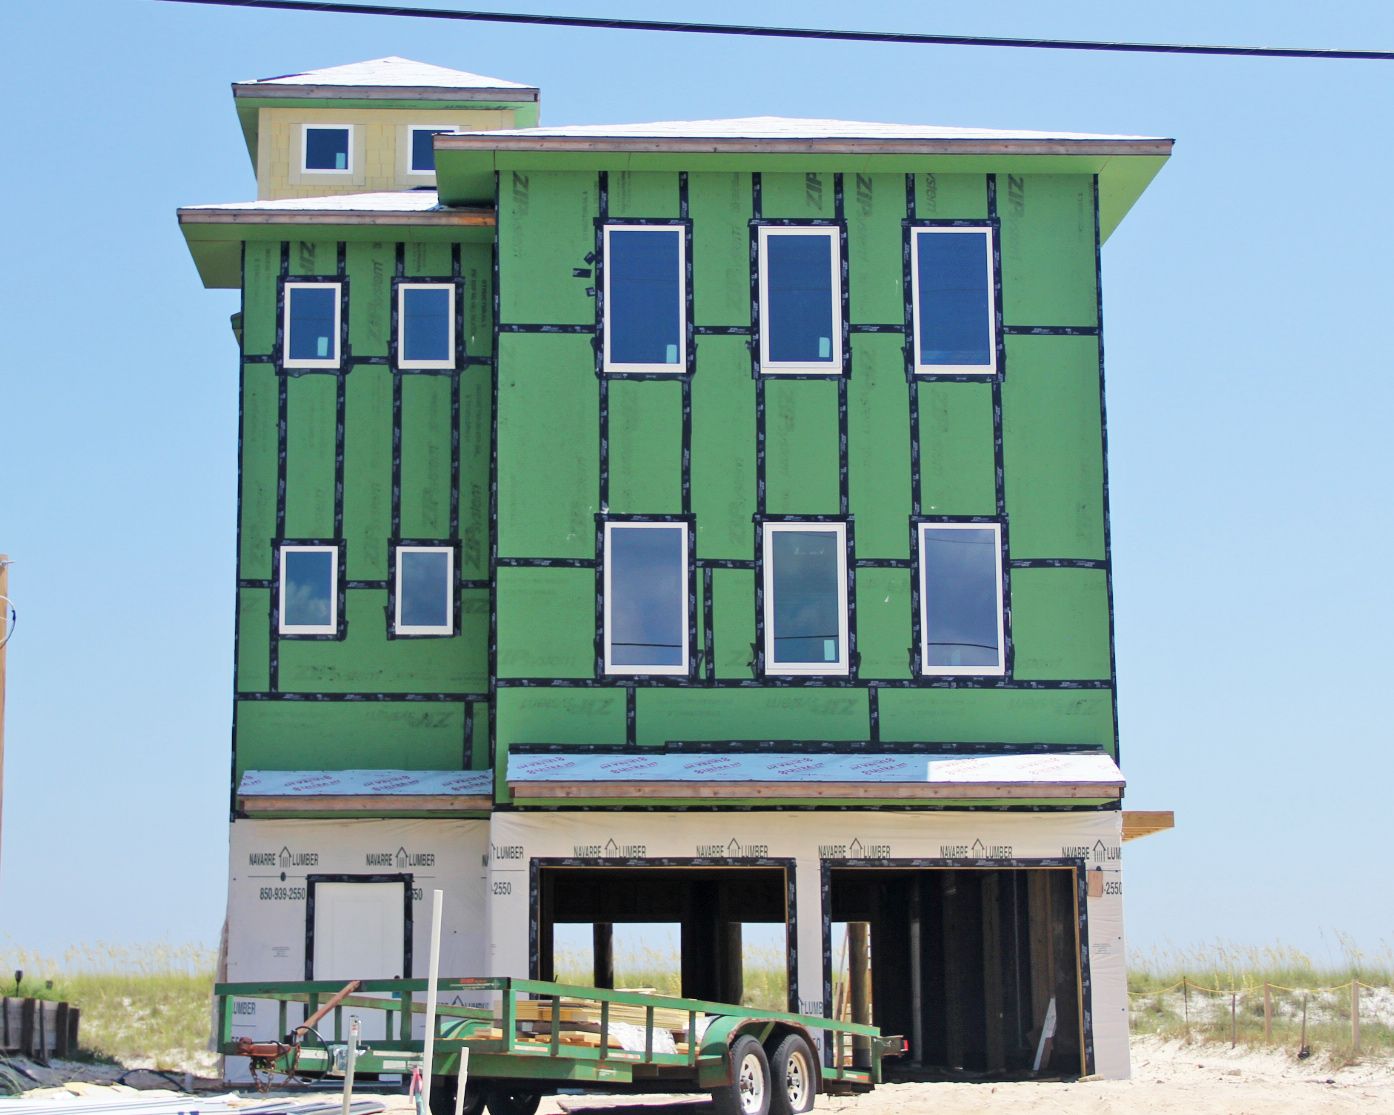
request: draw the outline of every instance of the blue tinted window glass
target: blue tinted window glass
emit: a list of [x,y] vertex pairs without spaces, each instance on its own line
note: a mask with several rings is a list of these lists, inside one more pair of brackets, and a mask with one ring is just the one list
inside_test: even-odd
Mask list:
[[399,603],[401,625],[411,627],[445,627],[451,624],[450,610],[449,555],[444,551],[417,552],[403,551],[398,553],[401,599]]
[[772,533],[773,645],[775,663],[836,663],[841,657],[840,632],[840,600],[838,566],[840,539],[833,531],[787,530]]
[[285,571],[283,593],[280,604],[283,624],[290,626],[326,626],[333,620],[334,553],[327,551],[285,551],[282,556]]
[[336,356],[335,313],[339,294],[337,286],[326,285],[321,287],[292,287],[286,293],[290,301],[289,320],[289,336],[286,343],[290,359],[332,359]]
[[610,659],[615,666],[681,666],[683,661],[683,629],[686,623],[686,573],[683,560],[683,527],[614,527],[610,530],[608,559],[610,576]]
[[614,230],[609,233],[609,251],[605,261],[609,286],[610,359],[613,363],[675,365],[675,369],[683,364],[682,316],[680,274],[681,228],[644,230]]
[[434,172],[433,136],[453,129],[445,128],[431,130],[418,128],[411,131],[411,167],[412,171]]
[[960,232],[917,232],[919,307],[919,363],[923,365],[989,366],[992,362],[994,328],[990,313],[990,282],[985,233],[967,230]]
[[832,362],[835,314],[832,284],[832,240],[828,235],[770,234],[766,238],[767,306],[768,354],[772,361],[802,362]]
[[995,531],[988,529],[939,529],[923,527],[922,548],[926,655],[925,668],[973,666],[998,667],[1001,653],[998,630],[1001,609],[997,581],[998,538]]
[[305,135],[305,170],[348,170],[349,129],[341,127],[321,128],[307,127]]
[[444,287],[431,289],[409,288],[403,291],[403,313],[400,329],[403,359],[436,361],[449,360],[453,355],[450,350],[450,329],[451,291]]

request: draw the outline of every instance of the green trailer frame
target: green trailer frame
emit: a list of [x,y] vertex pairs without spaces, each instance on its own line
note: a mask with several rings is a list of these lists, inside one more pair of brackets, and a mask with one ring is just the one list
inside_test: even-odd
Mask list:
[[[431,1076],[449,1082],[452,1096],[463,1050],[468,1050],[468,1079],[480,1087],[541,1096],[565,1089],[679,1092],[739,1088],[740,1067],[734,1064],[733,1049],[746,1036],[755,1039],[770,1061],[789,1034],[803,1038],[814,1061],[822,1061],[816,1089],[837,1095],[869,1090],[881,1081],[881,1058],[901,1050],[899,1038],[883,1038],[873,1025],[675,997],[507,977],[439,978],[438,993],[499,997],[490,1007],[437,1004]],[[355,1070],[365,1073],[411,1073],[423,1063],[426,1041],[412,1037],[413,1017],[427,1012],[428,981],[424,979],[359,980],[347,986],[327,981],[216,984],[221,1053],[251,1057],[258,1070],[300,1076],[342,1075],[348,1039],[346,1012],[383,1012],[386,1016],[385,1038],[360,1040]],[[261,1040],[233,1036],[236,1000],[272,1000],[279,1004],[276,1038]],[[563,1043],[563,1000],[579,1002],[600,1012],[597,1047]],[[614,1005],[644,1010],[644,1049],[628,1049],[612,1043],[611,1009]],[[656,1011],[686,1013],[689,1038],[686,1051],[662,1052],[655,1048]],[[290,1003],[303,1004],[306,1019],[320,1014],[316,1028],[307,1030],[289,1015]],[[530,1020],[520,1019],[519,1002],[551,1001]],[[699,1015],[706,1023],[696,1041]]]

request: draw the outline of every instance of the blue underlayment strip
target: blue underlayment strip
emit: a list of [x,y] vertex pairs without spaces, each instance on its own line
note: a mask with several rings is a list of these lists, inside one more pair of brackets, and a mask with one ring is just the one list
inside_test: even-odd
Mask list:
[[245,771],[238,789],[239,795],[258,797],[374,796],[488,796],[493,794],[493,771],[380,770],[307,771]]

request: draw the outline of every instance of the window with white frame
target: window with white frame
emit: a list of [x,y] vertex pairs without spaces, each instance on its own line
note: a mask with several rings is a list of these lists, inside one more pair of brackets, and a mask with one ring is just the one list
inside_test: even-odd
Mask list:
[[690,661],[688,582],[688,525],[683,522],[621,522],[604,523],[604,669],[607,674],[688,674]]
[[921,673],[928,675],[1000,675],[1005,673],[1005,651],[1001,525],[996,523],[938,522],[918,525],[920,611]]
[[341,317],[341,284],[336,282],[287,282],[284,287],[283,332],[283,365],[288,368],[338,368],[341,360],[340,345]]
[[307,123],[302,126],[302,152],[301,173],[318,174],[322,173],[343,174],[351,172],[353,165],[353,126],[346,124],[313,124]]
[[394,548],[394,600],[393,630],[396,635],[448,636],[454,634],[454,548],[449,546],[403,544]]
[[338,633],[338,547],[334,545],[310,544],[283,544],[279,549],[278,593],[279,607],[278,634],[285,636],[310,635],[334,635]]
[[915,374],[994,374],[998,371],[994,250],[994,230],[989,226],[911,225],[910,232],[914,361]]
[[398,367],[408,369],[449,369],[455,367],[455,287],[449,283],[404,283],[397,285]]
[[417,176],[434,176],[435,172],[433,137],[438,134],[447,133],[457,130],[453,125],[410,125],[408,129],[407,145],[408,165],[408,173]]
[[607,373],[683,373],[686,369],[687,304],[686,275],[686,226],[677,224],[617,225],[604,226],[604,276],[603,367]]
[[758,233],[759,311],[761,372],[770,373],[810,373],[841,374],[842,370],[841,253],[839,228],[826,226],[759,226]]
[[763,523],[763,612],[765,672],[769,674],[847,674],[849,665],[846,529],[845,523],[800,522]]

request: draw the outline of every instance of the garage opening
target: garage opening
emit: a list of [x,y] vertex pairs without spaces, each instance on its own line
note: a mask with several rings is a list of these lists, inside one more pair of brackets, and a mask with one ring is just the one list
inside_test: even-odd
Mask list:
[[687,997],[780,1010],[790,1009],[794,964],[792,866],[537,866],[534,913],[537,935],[532,967],[538,979],[563,979],[597,987],[646,988]]
[[1073,867],[826,867],[825,945],[834,1017],[877,1024],[884,1034],[900,1034],[909,1042],[906,1056],[885,1062],[888,1077],[906,1079],[1013,1079],[1086,1075],[1089,1070],[1082,1012],[1081,943],[1077,873]]

